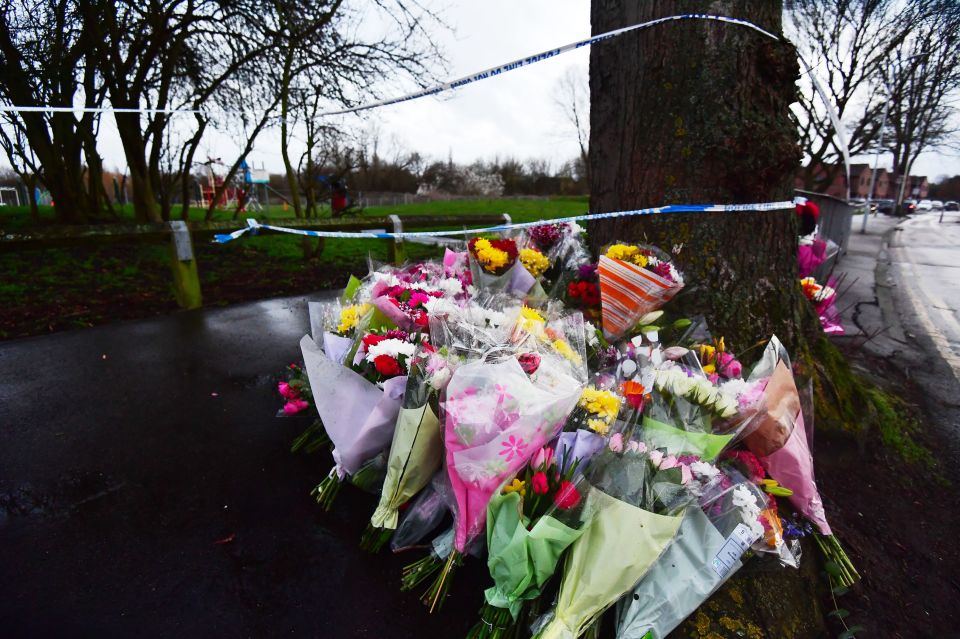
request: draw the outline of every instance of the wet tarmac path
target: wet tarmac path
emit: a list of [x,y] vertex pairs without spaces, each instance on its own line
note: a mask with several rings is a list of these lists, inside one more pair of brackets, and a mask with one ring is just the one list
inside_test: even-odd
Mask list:
[[273,417],[279,405],[274,388],[283,366],[298,359],[298,340],[308,329],[305,298],[291,298],[199,311],[0,343],[0,626],[4,637],[77,636],[118,637],[235,637],[282,636],[333,637],[461,637],[476,618],[486,581],[484,567],[475,560],[460,570],[447,604],[441,612],[429,616],[413,593],[399,593],[400,567],[420,556],[368,555],[358,549],[358,539],[375,504],[373,497],[346,487],[331,513],[322,513],[308,493],[332,465],[328,454],[293,456],[289,442],[305,428],[309,419]]

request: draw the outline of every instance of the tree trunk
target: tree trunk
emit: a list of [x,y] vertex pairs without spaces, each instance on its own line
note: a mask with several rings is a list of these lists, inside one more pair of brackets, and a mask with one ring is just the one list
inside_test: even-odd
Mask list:
[[[741,26],[702,20],[685,20],[630,33],[592,47],[590,70],[591,108],[590,172],[591,211],[602,212],[648,207],[674,203],[748,203],[790,199],[793,179],[801,157],[788,109],[795,96],[798,67],[794,46]],[[682,245],[677,260],[690,285],[697,284],[696,307],[688,310],[706,313],[713,331],[741,349],[774,332],[790,345],[797,341],[798,290],[794,212],[720,213],[622,218],[591,225],[591,239],[595,249],[614,240],[645,241],[669,251]],[[617,0],[593,0],[592,25],[595,33],[678,13],[675,3],[658,0],[632,4]],[[774,34],[781,31],[781,2],[707,1],[684,3],[683,12],[717,14],[751,20]]]
[[116,113],[115,118],[118,131],[128,164],[135,217],[138,222],[163,222],[159,204],[153,189],[146,160],[144,143],[138,113]]
[[[687,19],[628,34],[592,47],[590,65],[591,110],[590,169],[591,211],[600,212],[634,209],[674,203],[750,203],[792,199],[792,184],[800,159],[797,134],[788,112],[795,96],[798,67],[794,46],[738,25]],[[685,314],[704,313],[714,334],[741,350],[774,333],[792,347],[807,350],[807,338],[814,339],[818,330],[797,284],[797,232],[793,211],[691,214],[619,218],[589,225],[594,250],[616,240],[652,243],[669,252],[678,247],[677,260],[693,293],[677,300]],[[807,547],[800,570],[759,571],[749,566],[729,581],[673,635],[689,637],[783,636],[814,637],[824,633],[823,615],[818,602],[819,569],[815,551]],[[773,33],[781,33],[781,3],[771,1],[723,0],[678,2],[652,1],[592,0],[592,27],[594,34],[664,16],[682,13],[704,13],[746,19]]]

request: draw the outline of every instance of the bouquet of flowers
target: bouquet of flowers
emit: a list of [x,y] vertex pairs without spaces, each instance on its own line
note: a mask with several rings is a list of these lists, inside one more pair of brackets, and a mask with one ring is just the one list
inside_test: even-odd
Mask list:
[[590,515],[572,479],[576,465],[572,464],[565,471],[558,468],[553,448],[541,448],[520,474],[491,497],[487,510],[487,533],[488,567],[495,584],[484,592],[485,603],[480,612],[481,620],[467,634],[468,639],[490,639],[510,636],[516,632],[523,604],[539,597],[545,584],[553,574],[561,555],[584,531],[589,524]]
[[618,603],[616,638],[621,639],[663,639],[710,596],[719,586],[741,566],[740,556],[763,535],[762,512],[767,497],[753,483],[745,479],[734,480],[709,463],[697,460],[690,464],[693,480],[688,483],[689,490],[698,496],[698,507],[687,508],[676,538],[632,591]]
[[468,243],[473,284],[492,291],[504,292],[517,297],[525,296],[536,285],[536,277],[530,273],[518,259],[519,251],[515,240],[507,238],[493,239],[474,237]]
[[828,334],[836,334],[841,335],[845,332],[841,322],[840,313],[836,307],[837,293],[834,280],[830,280],[827,285],[821,285],[812,277],[806,277],[800,280],[802,290],[806,298],[812,303],[820,321],[823,331]]
[[364,534],[361,545],[364,549],[377,552],[397,528],[399,508],[428,484],[441,465],[443,455],[442,436],[438,415],[438,399],[451,375],[451,364],[447,357],[428,343],[422,343],[411,361],[403,403],[399,412],[387,461],[387,470],[379,503]]
[[652,394],[646,407],[642,423],[644,439],[653,446],[666,448],[672,454],[692,454],[709,461],[715,459],[723,449],[731,444],[735,434],[715,432],[713,426],[715,419],[728,419],[737,414],[736,400],[711,383],[710,379],[696,371],[672,361],[665,361],[656,369],[654,387],[657,392]]
[[[532,455],[557,434],[579,396],[584,381],[570,361],[549,348],[542,348],[537,354],[537,365],[532,373],[526,372],[519,361],[517,345],[505,345],[481,358],[461,365],[453,374],[448,384],[443,404],[447,470],[456,503],[454,549],[448,556],[439,575],[424,597],[432,610],[442,601],[448,588],[450,575],[467,548],[484,527],[487,507],[492,495],[524,466]],[[414,587],[440,567],[435,557],[430,556],[405,569],[404,588]]]
[[672,541],[681,524],[683,509],[692,497],[683,487],[683,470],[678,466],[667,468],[655,463],[640,442],[632,440],[625,445],[613,436],[608,449],[593,459],[581,483],[587,506],[595,511],[589,527],[572,545],[566,559],[556,605],[551,615],[545,617],[535,636],[539,639],[575,639],[597,620],[601,614],[634,586],[646,573]]
[[295,363],[291,363],[287,368],[286,372],[287,380],[278,383],[278,392],[285,401],[284,405],[278,414],[288,416],[296,415],[309,407],[313,399],[308,379],[303,369]]
[[667,255],[655,247],[617,243],[608,247],[600,257],[598,269],[601,295],[603,328],[608,339],[619,339],[645,314],[658,309],[675,296],[684,286],[684,279]]

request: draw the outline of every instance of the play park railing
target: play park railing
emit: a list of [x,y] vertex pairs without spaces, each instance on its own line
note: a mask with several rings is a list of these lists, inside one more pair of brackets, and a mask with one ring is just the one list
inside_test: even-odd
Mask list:
[[[195,240],[209,241],[217,234],[232,232],[237,226],[237,221],[219,221],[197,222],[172,221],[166,223],[59,226],[46,228],[21,230],[0,230],[0,251],[42,250],[56,248],[111,244],[163,243],[169,241],[174,293],[178,304],[183,308],[192,309],[202,306],[202,294],[193,245]],[[324,231],[350,231],[389,230],[393,232],[421,229],[482,227],[510,223],[510,216],[503,214],[472,214],[452,216],[409,216],[363,217],[339,219],[285,219],[269,220],[290,228]],[[386,242],[389,262],[400,265],[406,258],[404,244],[412,239],[386,238],[378,241]],[[422,243],[441,244],[444,240],[439,238],[425,238]]]

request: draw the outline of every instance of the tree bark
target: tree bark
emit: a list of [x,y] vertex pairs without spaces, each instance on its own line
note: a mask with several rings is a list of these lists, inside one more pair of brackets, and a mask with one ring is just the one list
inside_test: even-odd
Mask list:
[[[684,20],[627,34],[592,47],[590,65],[591,113],[590,167],[591,211],[600,212],[640,208],[673,203],[747,203],[791,199],[792,180],[800,162],[797,134],[787,109],[795,97],[798,68],[795,50],[786,40],[777,41],[742,26],[702,20]],[[774,332],[789,344],[796,343],[799,296],[796,261],[796,231],[793,211],[746,213],[721,213],[621,218],[591,225],[591,240],[596,248],[615,240],[645,241],[667,250],[683,245],[677,258],[689,284],[698,286],[694,311],[705,312],[715,333],[743,348]],[[615,0],[593,0],[592,23],[594,34],[680,12],[674,2],[656,0],[634,4]],[[714,14],[748,19],[775,34],[781,31],[781,2],[737,0],[715,1],[684,2],[682,12]]]
[[[591,211],[602,212],[641,208],[674,203],[744,203],[789,200],[801,156],[788,107],[795,97],[798,66],[794,47],[738,25],[687,19],[628,34],[592,47],[590,66],[591,106],[590,173]],[[774,333],[792,347],[808,352],[807,339],[816,339],[818,328],[797,286],[797,233],[793,210],[770,212],[687,214],[620,218],[591,224],[590,237],[595,249],[614,241],[645,242],[675,253],[691,294],[677,300],[685,314],[704,313],[715,336],[724,336],[734,349],[744,349]],[[800,570],[765,571],[743,569],[680,627],[674,636],[712,637],[759,636],[815,637],[825,632],[818,602],[818,565],[814,552],[808,547]],[[777,35],[781,30],[781,3],[765,0],[690,1],[682,4],[660,0],[640,2],[592,0],[592,29],[596,33],[678,13],[702,13],[746,19]]]

